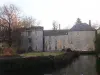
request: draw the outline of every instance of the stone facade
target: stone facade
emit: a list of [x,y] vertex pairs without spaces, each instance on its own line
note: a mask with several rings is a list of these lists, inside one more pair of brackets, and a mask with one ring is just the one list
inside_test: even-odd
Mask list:
[[45,29],[44,34],[44,50],[47,51],[59,51],[65,48],[67,48],[68,44],[67,46],[68,42],[68,31],[66,30],[48,30],[46,31]]
[[[84,51],[95,50],[95,44],[94,46],[95,36],[95,32],[96,30],[89,25],[85,23],[83,23],[79,20],[81,19],[77,19],[77,22],[76,23],[71,29],[67,30],[43,30],[43,27],[35,27],[27,29],[22,32],[22,42],[21,47],[25,49],[26,50],[41,51],[61,51],[63,49],[71,48],[73,50]],[[89,23],[90,25],[90,22]]]
[[45,43],[44,44],[45,48],[44,46],[45,51],[50,51],[54,50],[52,51],[58,50],[59,51],[65,48],[68,49],[66,48],[71,48],[72,50],[76,50],[81,51],[79,50],[83,51],[82,50],[84,51],[89,50],[95,50],[94,44],[95,38],[95,31],[69,31],[68,34],[64,35],[50,36],[44,36]]
[[89,21],[89,24],[85,23],[82,23],[80,19],[77,19],[77,21],[75,25],[69,30],[68,36],[70,41],[71,41],[70,45],[71,47],[70,48],[74,50],[79,50],[84,51],[91,50],[95,50],[95,45],[94,44],[96,37],[95,39],[96,31],[95,29],[91,27],[91,21]]
[[21,42],[21,48],[26,50],[27,52],[27,50],[31,51],[29,50],[34,51],[43,51],[43,27],[41,27],[37,26],[39,27],[28,28],[23,30],[23,32],[21,32],[22,41]]
[[75,25],[69,30],[53,30],[49,31],[51,30],[45,31],[44,32],[44,38],[45,44],[44,42],[45,49],[44,47],[45,51],[53,51],[51,50],[55,51],[57,50],[59,51],[65,48],[68,49],[66,48],[71,48],[73,50],[84,51],[95,50],[95,44],[94,46],[95,38],[95,31],[96,31],[95,29],[91,27],[91,24],[89,20],[89,25],[85,23],[83,23],[79,20],[81,19],[77,19],[77,21]]
[[81,50],[85,51],[90,50],[95,50],[94,44],[95,40],[95,31],[70,31],[68,34],[69,42],[70,40],[69,44],[69,48],[71,48],[71,49],[80,51]]
[[47,51],[60,51],[65,48],[67,48],[68,44],[68,35],[60,35],[58,36],[44,36],[45,41],[44,46],[44,50]]

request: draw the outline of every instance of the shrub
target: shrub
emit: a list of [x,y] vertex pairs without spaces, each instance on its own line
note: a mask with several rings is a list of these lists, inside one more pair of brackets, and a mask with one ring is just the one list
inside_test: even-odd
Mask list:
[[17,53],[20,54],[27,52],[22,48],[18,48],[20,49],[17,49]]
[[96,51],[100,51],[100,34],[97,34],[95,43],[95,47]]

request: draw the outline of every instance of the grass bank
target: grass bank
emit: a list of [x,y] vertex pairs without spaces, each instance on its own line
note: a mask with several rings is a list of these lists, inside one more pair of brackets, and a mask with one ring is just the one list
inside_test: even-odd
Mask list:
[[30,52],[32,53],[28,53],[20,54],[20,56],[25,57],[31,57],[44,56],[57,56],[65,53],[63,52]]
[[96,51],[74,51],[72,52],[76,52],[81,55],[93,55],[100,54],[100,52]]

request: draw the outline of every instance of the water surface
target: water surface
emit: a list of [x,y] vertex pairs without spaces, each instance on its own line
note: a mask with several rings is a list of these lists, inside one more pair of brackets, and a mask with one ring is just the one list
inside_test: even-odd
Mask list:
[[[97,59],[95,56],[91,55],[86,55],[84,56],[80,56],[79,59],[78,59],[75,61],[70,65],[65,68],[63,68],[59,70],[52,73],[50,74],[53,75],[100,75],[99,73],[100,71],[100,59]],[[49,74],[48,73],[48,75],[49,75]]]

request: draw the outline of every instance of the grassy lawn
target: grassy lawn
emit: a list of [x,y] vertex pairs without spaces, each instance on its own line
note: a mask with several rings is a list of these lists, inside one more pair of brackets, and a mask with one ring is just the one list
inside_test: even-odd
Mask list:
[[50,55],[55,56],[63,54],[65,52],[30,52],[32,53],[28,53],[20,54],[20,56],[28,57],[35,56],[33,57],[40,56],[49,56]]

